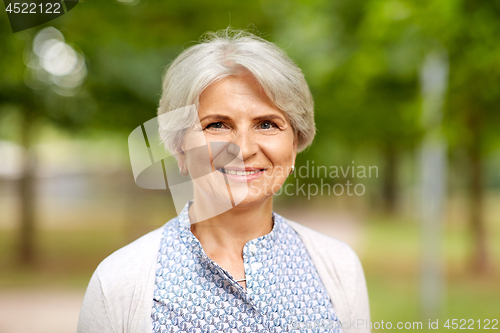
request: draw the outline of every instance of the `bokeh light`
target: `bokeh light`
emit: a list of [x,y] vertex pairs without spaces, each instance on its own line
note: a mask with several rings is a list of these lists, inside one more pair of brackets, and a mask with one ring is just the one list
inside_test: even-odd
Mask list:
[[64,36],[60,31],[53,27],[48,27],[39,31],[34,38],[31,48],[26,56],[25,62],[28,68],[25,77],[26,84],[33,89],[40,90],[49,87],[61,96],[72,96],[78,93],[80,87],[87,75],[87,72],[84,55],[77,51],[70,45],[65,42]]

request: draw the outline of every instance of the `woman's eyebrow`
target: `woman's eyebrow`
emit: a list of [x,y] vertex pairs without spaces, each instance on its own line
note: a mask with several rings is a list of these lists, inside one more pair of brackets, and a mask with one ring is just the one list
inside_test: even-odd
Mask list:
[[[226,121],[231,120],[231,117],[225,115],[219,114],[210,114],[200,119],[200,123],[207,119],[217,120],[221,120]],[[283,116],[274,114],[268,114],[266,115],[262,115],[254,118],[254,120],[260,121],[261,120],[279,120],[284,121],[284,120]]]
[[200,118],[200,122],[202,122],[206,119],[211,119],[213,118],[215,120],[224,120],[226,121],[232,119],[229,116],[217,114],[211,114],[206,116],[201,119]]
[[254,120],[274,120],[272,119],[278,120],[285,121],[284,117],[279,115],[273,114],[267,114],[269,115],[265,115],[259,116],[254,118]]

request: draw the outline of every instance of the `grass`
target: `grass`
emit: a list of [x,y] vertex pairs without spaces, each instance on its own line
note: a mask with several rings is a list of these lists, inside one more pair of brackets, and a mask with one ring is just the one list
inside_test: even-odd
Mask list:
[[[420,230],[418,224],[413,222],[379,221],[372,221],[367,227],[368,252],[362,257],[369,292],[372,323],[384,321],[390,322],[394,325],[398,322],[422,322],[424,331],[428,331],[429,318],[423,318],[420,304],[421,274],[420,257],[421,253]],[[500,275],[498,271],[499,264],[498,257],[498,242],[492,242],[490,249],[492,254],[494,269],[487,274],[478,275],[468,269],[467,261],[469,244],[466,230],[454,227],[451,231],[445,231],[442,247],[443,251],[443,264],[442,268],[444,283],[441,311],[438,315],[439,321],[439,329],[432,332],[450,331],[443,326],[447,319],[473,319],[476,323],[477,330],[477,319],[500,319]],[[498,239],[496,231],[493,227],[492,239]],[[372,330],[382,331],[387,329]]]

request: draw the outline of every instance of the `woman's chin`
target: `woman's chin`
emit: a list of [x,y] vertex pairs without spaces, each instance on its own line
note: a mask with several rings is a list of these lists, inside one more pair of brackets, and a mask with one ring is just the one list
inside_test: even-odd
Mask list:
[[248,193],[244,198],[240,198],[240,200],[234,200],[235,208],[246,208],[257,207],[263,204],[267,201],[272,198],[272,195],[267,195]]
[[[237,183],[229,181],[228,184],[219,181],[215,182],[204,182],[196,181],[195,192],[199,193],[194,197],[205,202],[204,206],[211,206],[211,210],[213,209],[223,211],[227,210],[233,207],[242,208],[246,208],[257,207],[271,198],[274,194],[269,184],[262,184],[262,182],[256,181],[258,182],[248,184],[244,183]],[[277,187],[276,183],[274,187]]]

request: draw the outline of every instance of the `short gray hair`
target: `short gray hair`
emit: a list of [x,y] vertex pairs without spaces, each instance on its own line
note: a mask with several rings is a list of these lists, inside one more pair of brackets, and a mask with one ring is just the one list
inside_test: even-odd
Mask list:
[[[301,151],[311,144],[315,135],[314,112],[314,102],[309,88],[302,72],[286,53],[274,44],[249,32],[227,28],[219,31],[206,33],[202,38],[200,43],[185,50],[171,63],[163,78],[162,94],[158,110],[158,116],[193,104],[198,108],[199,96],[209,85],[231,75],[242,75],[245,71],[250,73],[262,87],[264,91],[277,108],[284,112],[289,119],[297,140],[297,151]],[[162,126],[160,122],[160,137],[170,151],[174,151],[179,147],[183,133],[165,130],[171,128],[173,124]]]

